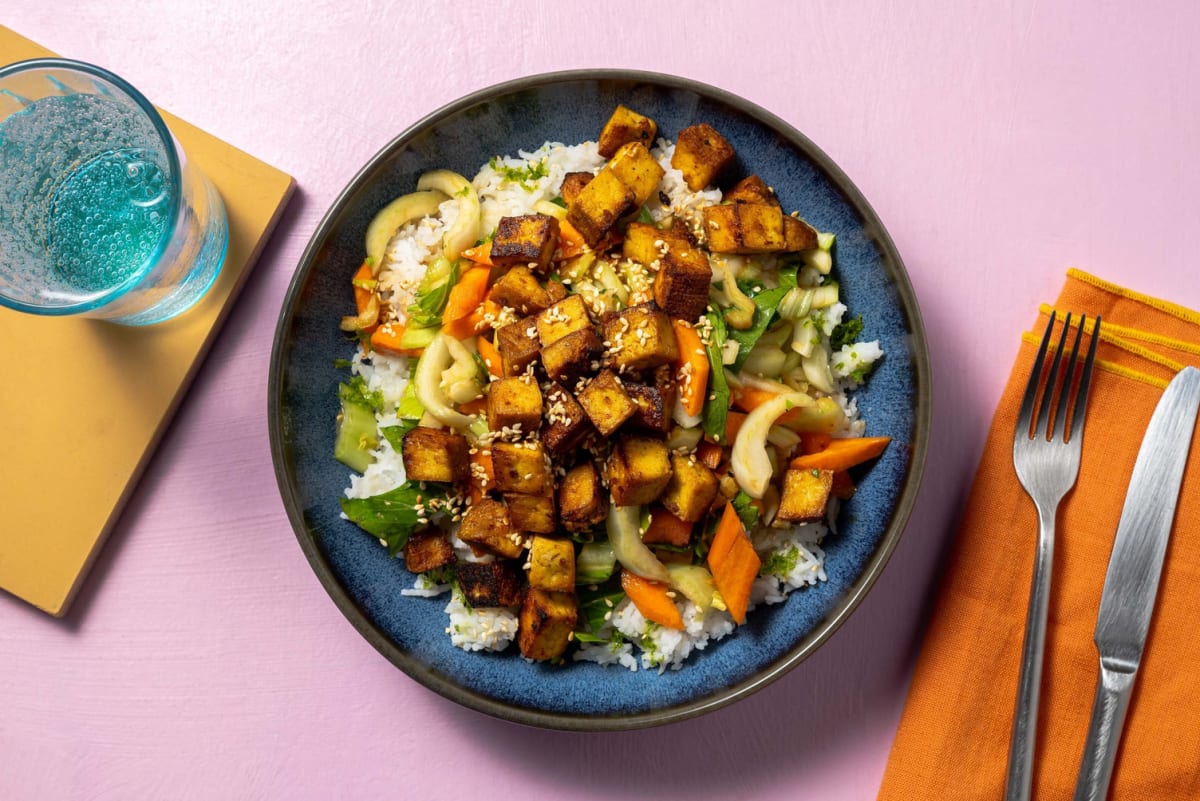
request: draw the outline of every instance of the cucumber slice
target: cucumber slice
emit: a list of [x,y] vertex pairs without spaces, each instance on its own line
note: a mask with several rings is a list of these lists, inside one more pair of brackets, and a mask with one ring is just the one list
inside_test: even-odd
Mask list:
[[414,328],[405,328],[400,338],[399,347],[408,350],[414,350],[427,347],[433,340],[437,334],[439,329],[436,327]]
[[602,583],[611,577],[616,565],[616,558],[611,544],[606,541],[585,543],[581,548],[576,560],[576,583],[588,585]]
[[379,437],[374,413],[370,408],[362,404],[342,399],[334,450],[334,457],[343,464],[360,473],[364,472],[374,461],[373,450],[379,445]]

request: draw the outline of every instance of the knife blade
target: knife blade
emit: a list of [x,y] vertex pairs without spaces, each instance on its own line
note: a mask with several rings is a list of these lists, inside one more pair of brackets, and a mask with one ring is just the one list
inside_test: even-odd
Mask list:
[[1075,801],[1102,801],[1106,797],[1131,691],[1139,668],[1157,596],[1160,576],[1200,405],[1200,370],[1187,366],[1168,385],[1154,411],[1135,462],[1105,578],[1095,635],[1100,665],[1095,701],[1074,796]]

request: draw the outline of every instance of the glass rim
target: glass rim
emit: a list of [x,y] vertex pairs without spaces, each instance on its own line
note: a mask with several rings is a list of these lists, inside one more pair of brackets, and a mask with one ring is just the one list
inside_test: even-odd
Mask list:
[[127,81],[109,70],[88,62],[56,57],[41,57],[16,62],[0,67],[0,80],[25,72],[58,70],[73,71],[106,81],[134,102],[151,122],[164,146],[168,164],[168,186],[172,200],[168,211],[169,216],[153,252],[139,268],[120,283],[97,296],[81,302],[66,305],[48,306],[33,304],[10,297],[0,289],[0,304],[19,311],[47,316],[62,316],[95,310],[123,296],[144,279],[161,260],[175,234],[183,201],[182,166],[177,142],[158,111],[144,95]]

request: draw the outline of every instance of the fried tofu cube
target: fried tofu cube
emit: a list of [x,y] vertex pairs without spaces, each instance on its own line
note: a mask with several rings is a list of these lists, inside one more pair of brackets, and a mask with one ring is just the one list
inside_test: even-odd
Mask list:
[[659,183],[666,172],[652,156],[646,146],[640,142],[630,142],[622,146],[612,157],[605,169],[614,173],[619,180],[633,192],[635,206],[640,206],[646,203],[657,191]]
[[510,519],[514,527],[520,531],[528,533],[550,534],[556,531],[556,520],[554,499],[552,495],[531,495],[519,493],[504,493],[504,499],[508,508]]
[[592,424],[602,436],[606,437],[615,431],[636,412],[636,405],[625,390],[620,379],[610,370],[605,369],[588,382],[576,398]]
[[560,481],[558,493],[559,516],[564,528],[573,533],[585,532],[605,520],[608,506],[607,497],[603,490],[598,473],[592,461],[586,461],[572,467]]
[[523,315],[540,312],[550,305],[549,295],[526,265],[514,266],[498,279],[489,291],[488,298],[494,302],[514,309]]
[[658,439],[642,436],[624,436],[618,439],[605,465],[605,470],[614,503],[621,506],[644,505],[657,500],[670,482],[672,471],[669,452],[665,443]]
[[675,516],[685,521],[694,522],[700,520],[707,512],[718,491],[718,479],[713,471],[696,460],[695,456],[672,453],[671,457],[672,473],[671,478],[660,500],[663,506]]
[[525,593],[518,620],[518,643],[522,655],[527,658],[540,661],[556,659],[562,656],[566,650],[577,622],[578,612],[576,597],[572,592],[552,592],[532,587]]
[[469,475],[468,444],[464,436],[453,431],[417,426],[403,436],[401,452],[406,474],[409,480],[454,483],[466,481]]
[[716,177],[734,158],[734,148],[714,129],[703,122],[683,129],[678,134],[674,153],[671,160],[672,167],[680,170],[688,187],[693,191],[699,191],[712,184]]
[[553,481],[548,460],[541,442],[494,442],[491,447],[494,475],[495,489],[503,493],[544,494],[553,490]]
[[537,316],[537,332],[542,345],[546,346],[571,333],[591,326],[587,305],[580,295],[569,295],[549,307]]
[[784,230],[784,216],[778,207],[763,203],[734,203],[707,207],[702,210],[704,229],[708,237],[708,245],[711,252],[747,254],[783,251],[786,245]]
[[558,303],[568,297],[568,291],[565,285],[559,280],[550,279],[546,282],[545,289],[551,305]]
[[661,397],[668,417],[673,414],[679,390],[674,365],[662,365],[653,372],[653,386],[658,390]]
[[598,153],[605,158],[611,158],[621,146],[631,142],[638,142],[649,148],[654,141],[657,131],[656,123],[650,118],[635,112],[623,105],[619,105],[604,126],[598,139]]
[[741,180],[722,196],[726,202],[739,202],[766,203],[779,207],[780,204],[773,191],[758,175],[752,175]]
[[573,542],[569,539],[565,539],[536,536],[531,541],[528,575],[529,586],[541,590],[573,593],[575,584],[575,551]]
[[524,435],[537,430],[540,425],[542,414],[542,399],[541,392],[537,384],[530,376],[500,378],[489,384],[486,405],[486,413],[489,430],[495,431],[518,426]]
[[592,428],[583,408],[569,391],[556,383],[547,392],[545,398],[545,420],[541,433],[541,440],[548,451],[553,454],[563,454],[575,448]]
[[404,545],[403,552],[406,569],[413,573],[423,573],[456,562],[456,554],[446,534],[435,528],[412,534]]
[[579,194],[586,185],[594,178],[594,174],[590,172],[570,172],[565,174],[560,189],[560,193],[563,201],[569,205],[574,203]]
[[559,238],[558,220],[548,215],[532,214],[499,219],[489,255],[495,267],[510,267],[524,264],[541,275],[548,273]]
[[585,328],[575,331],[555,341],[541,350],[542,362],[548,376],[555,381],[568,382],[585,374],[603,354],[603,345],[590,324]]
[[474,607],[506,607],[520,605],[522,597],[522,583],[519,570],[512,564],[504,561],[496,561],[488,563],[465,562],[458,565],[455,571],[459,586],[470,605]]
[[824,517],[833,484],[833,471],[813,469],[791,469],[785,472],[783,490],[775,519],[790,522],[808,522],[820,520]]
[[671,245],[662,260],[654,281],[654,301],[670,317],[693,322],[707,310],[712,272],[707,256],[699,249],[689,244]]
[[662,257],[662,250],[670,234],[659,229],[655,225],[634,221],[627,225],[625,231],[625,237],[622,243],[622,256],[626,259],[632,260],[648,266],[660,261]]
[[673,407],[667,407],[658,387],[626,381],[623,388],[634,402],[636,409],[628,424],[639,430],[664,435],[669,432],[672,424]]
[[540,342],[537,336],[536,321],[534,317],[527,317],[517,322],[509,324],[498,329],[495,338],[495,344],[501,355],[504,376],[517,376],[524,372],[527,366],[536,360],[540,351]]
[[608,344],[613,365],[619,370],[646,370],[674,361],[678,356],[678,347],[670,319],[654,302],[630,307],[610,315],[604,319],[603,328],[604,341]]
[[783,216],[783,227],[785,243],[784,250],[790,252],[814,249],[818,247],[818,231],[806,222],[798,218],[790,216]]
[[580,192],[575,201],[568,206],[567,219],[590,246],[595,247],[615,225],[619,219],[637,207],[634,192],[621,181],[614,172],[605,168],[591,180]]
[[513,527],[507,509],[503,503],[489,498],[483,498],[470,506],[463,517],[458,535],[461,540],[470,544],[479,546],[489,552],[505,558],[514,559],[521,555],[523,550],[523,538],[521,532]]

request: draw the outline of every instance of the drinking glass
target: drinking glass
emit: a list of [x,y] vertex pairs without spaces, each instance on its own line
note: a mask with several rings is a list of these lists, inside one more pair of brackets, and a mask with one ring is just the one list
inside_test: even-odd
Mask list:
[[214,186],[187,157],[154,107],[129,83],[98,66],[69,60],[45,58],[20,62],[0,68],[0,304],[19,311],[43,315],[84,315],[129,325],[145,325],[170,319],[194,305],[213,284],[224,261],[228,242],[228,224],[223,203]]

